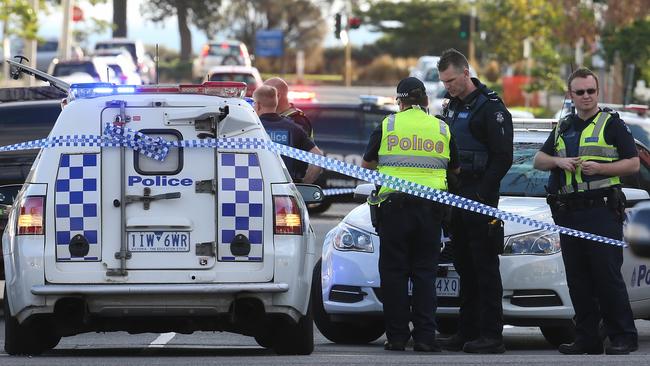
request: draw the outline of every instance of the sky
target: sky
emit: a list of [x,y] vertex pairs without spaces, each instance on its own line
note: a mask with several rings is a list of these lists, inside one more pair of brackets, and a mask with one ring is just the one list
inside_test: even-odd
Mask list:
[[[127,0],[127,24],[128,38],[139,39],[146,44],[153,45],[157,43],[161,46],[178,51],[180,47],[180,38],[175,17],[169,17],[162,23],[155,23],[144,20],[140,13],[140,6],[145,0]],[[51,8],[50,15],[43,11],[39,14],[40,28],[39,35],[45,38],[59,38],[62,24],[62,14],[60,8]],[[83,10],[85,19],[91,17],[112,22],[112,1],[109,0],[105,3],[93,6],[85,1],[77,1],[78,6]],[[375,41],[380,36],[361,27],[360,29],[351,31],[351,38],[354,44],[358,45]],[[205,34],[191,26],[193,51],[197,53],[207,41]],[[324,43],[325,47],[336,47],[341,42],[333,37],[333,19],[329,19],[330,27]],[[92,49],[96,41],[111,38],[111,31],[89,36],[89,44],[81,46]],[[73,25],[73,29],[89,27],[87,22],[80,22]]]

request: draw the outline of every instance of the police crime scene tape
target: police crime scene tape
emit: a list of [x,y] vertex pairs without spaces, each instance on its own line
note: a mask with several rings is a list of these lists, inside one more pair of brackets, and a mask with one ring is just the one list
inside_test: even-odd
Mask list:
[[249,149],[263,149],[375,184],[380,185],[447,205],[501,219],[553,232],[617,246],[628,245],[623,241],[577,230],[529,218],[509,212],[463,197],[412,182],[407,180],[384,174],[331,158],[311,153],[267,140],[256,138],[210,138],[195,140],[168,141],[158,137],[152,137],[125,127],[107,124],[102,135],[75,135],[51,137],[0,147],[0,152],[57,147],[127,147],[153,159],[161,161],[165,159],[170,148],[210,148],[234,150]]

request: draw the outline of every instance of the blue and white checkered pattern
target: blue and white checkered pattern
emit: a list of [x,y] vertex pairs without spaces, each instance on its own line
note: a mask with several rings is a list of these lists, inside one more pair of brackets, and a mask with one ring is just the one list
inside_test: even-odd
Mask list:
[[[60,159],[55,186],[55,227],[56,257],[57,261],[101,261],[101,248],[98,242],[100,231],[99,211],[100,207],[99,179],[100,173],[99,154],[62,154]],[[79,233],[88,240],[90,249],[87,255],[83,257],[72,257],[69,248],[70,239]]]
[[[218,227],[219,231],[217,252],[219,261],[263,261],[263,214],[264,188],[261,170],[257,153],[228,153],[224,152],[218,154],[219,170],[219,191],[218,195],[219,213]],[[247,237],[251,245],[250,253],[246,256],[234,256],[230,250],[230,243],[237,234],[242,234]]]
[[618,246],[626,246],[625,242],[548,223],[539,221],[497,209],[472,200],[401,179],[323,156],[314,154],[266,140],[254,138],[230,138],[172,141],[150,138],[131,129],[107,125],[103,136],[80,135],[56,137],[0,147],[0,152],[59,146],[124,146],[132,148],[147,156],[157,160],[164,160],[170,147],[233,149],[264,149],[359,179],[425,198],[448,205],[537,228],[572,236]]

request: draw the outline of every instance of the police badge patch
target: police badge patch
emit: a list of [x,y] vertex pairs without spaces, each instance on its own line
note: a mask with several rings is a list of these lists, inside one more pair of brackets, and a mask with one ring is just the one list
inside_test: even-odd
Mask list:
[[495,117],[497,122],[501,124],[502,123],[503,123],[505,119],[502,112],[500,111],[499,111],[495,113]]

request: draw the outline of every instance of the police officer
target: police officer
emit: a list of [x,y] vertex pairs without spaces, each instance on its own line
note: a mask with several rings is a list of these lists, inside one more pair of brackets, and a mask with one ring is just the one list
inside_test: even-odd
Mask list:
[[[286,145],[317,154],[322,155],[322,152],[300,127],[287,118],[281,116],[275,112],[277,105],[277,91],[273,86],[263,85],[256,89],[253,94],[254,104],[254,108],[259,117],[262,124],[269,135],[274,142]],[[313,183],[318,177],[323,169],[315,165],[297,164],[302,162],[285,156],[281,156],[294,182]]]
[[[435,324],[436,294],[434,285],[440,248],[442,205],[429,200],[390,189],[382,186],[369,199],[372,214],[381,240],[379,266],[387,340],[384,346],[386,350],[403,351],[408,340],[413,337],[415,351],[430,352],[439,352],[440,348],[435,341]],[[362,163],[363,167],[440,190],[447,190],[446,170],[456,168],[456,150],[451,139],[451,134],[444,122],[428,115],[425,111],[428,101],[423,83],[418,79],[411,77],[401,80],[396,89],[400,111],[384,119],[371,135]],[[412,283],[412,300],[408,295],[409,283]],[[409,321],[413,322],[413,333],[409,329]]]
[[[638,172],[640,165],[633,137],[627,127],[617,114],[598,108],[599,85],[596,75],[586,68],[579,68],[568,78],[568,93],[574,104],[576,112],[561,120],[535,157],[534,167],[541,170],[550,170],[548,201],[555,221],[559,225],[620,240],[622,239],[622,224],[624,217],[624,198],[620,186],[620,177]],[[602,318],[610,343],[604,351],[608,354],[627,354],[638,349],[637,334],[621,269],[623,261],[623,248],[565,235],[560,235],[560,242],[569,290],[575,313],[576,337],[573,343],[560,345],[559,352],[566,354],[602,354],[604,345],[599,335],[599,324]]]
[[311,122],[304,112],[288,101],[288,93],[289,89],[287,84],[283,79],[276,77],[264,81],[264,85],[268,85],[277,89],[278,95],[278,100],[277,113],[284,117],[288,118],[301,127],[309,137],[313,139],[313,130]]
[[[513,145],[512,118],[500,98],[477,79],[470,77],[469,66],[465,56],[453,48],[443,52],[438,64],[439,76],[447,91],[449,102],[443,111],[444,117],[450,127],[458,147],[461,170],[455,192],[462,196],[494,207],[498,206],[500,182],[512,164]],[[441,341],[442,347],[448,350],[475,353],[504,353],[505,349],[502,338],[503,321],[502,290],[498,255],[503,251],[503,239],[498,230],[490,230],[490,224],[500,224],[487,216],[455,208],[452,214],[452,236],[454,265],[460,276],[460,290],[461,300],[458,332],[451,337]]]

